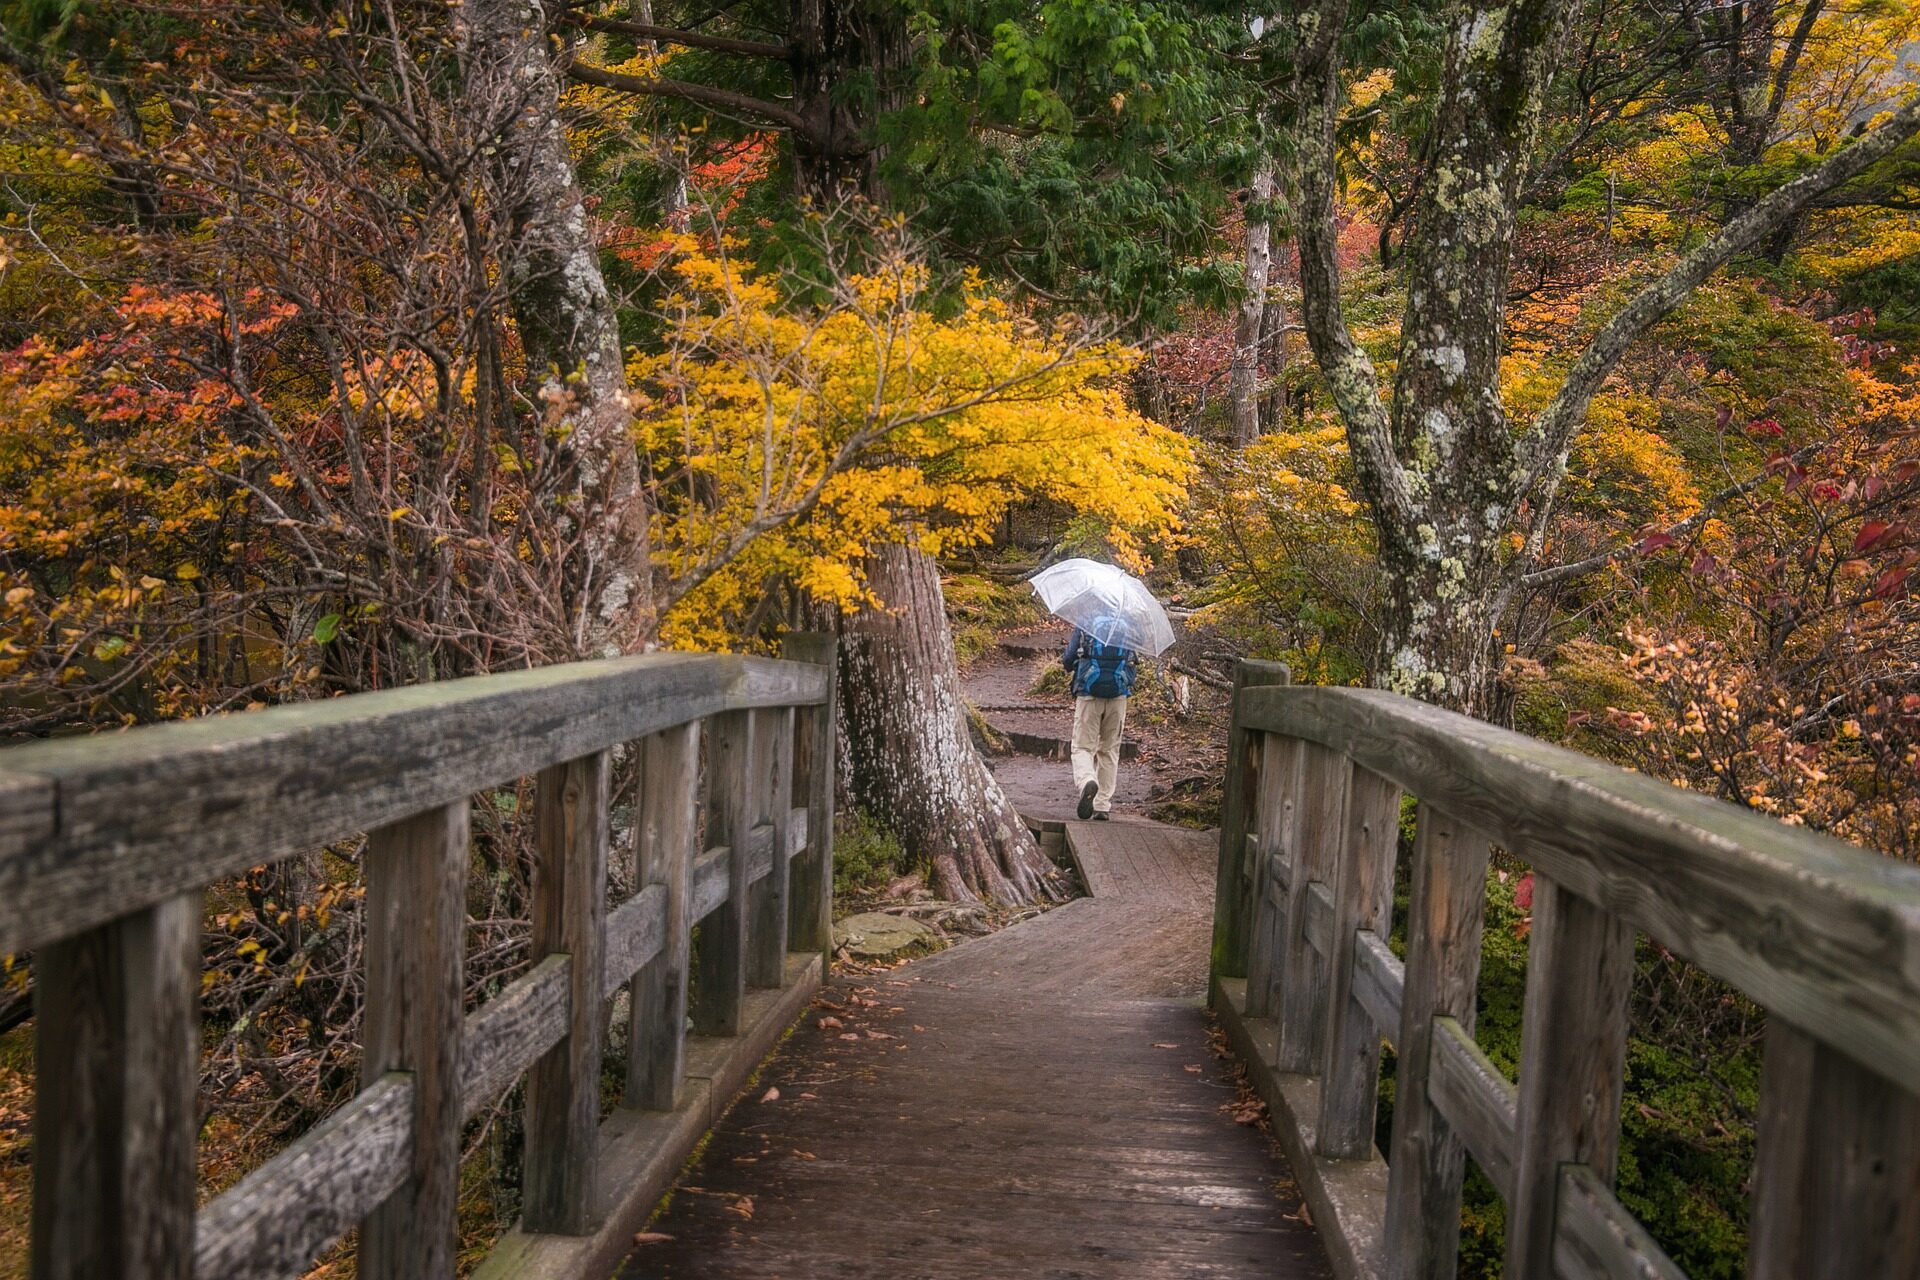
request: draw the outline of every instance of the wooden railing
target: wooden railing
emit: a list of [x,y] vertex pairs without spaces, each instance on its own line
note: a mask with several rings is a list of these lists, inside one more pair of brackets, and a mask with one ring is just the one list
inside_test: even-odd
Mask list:
[[[1636,935],[1644,934],[1767,1008],[1747,1275],[1756,1280],[1909,1280],[1920,1275],[1920,1022],[1920,870],[1548,744],[1380,691],[1286,687],[1284,670],[1248,663],[1237,683],[1216,921],[1213,1000],[1267,1100],[1341,1275],[1444,1278],[1455,1275],[1464,1157],[1470,1154],[1507,1204],[1507,1277],[1675,1278],[1682,1274],[1613,1194]],[[1489,847],[1499,846],[1536,870],[1517,1088],[1479,1049],[1473,1034]],[[1389,946],[1402,794],[1418,798],[1404,958]],[[1388,1159],[1375,1151],[1376,1091],[1383,1038],[1398,1054]]]
[[[750,990],[817,976],[830,944],[834,649],[830,637],[792,636],[786,661],[664,653],[462,680],[0,751],[0,953],[34,952],[36,991],[32,1276],[37,1280],[301,1275],[322,1251],[358,1228],[358,1274],[371,1280],[432,1280],[453,1275],[462,1124],[525,1074],[523,1232],[578,1236],[602,1225],[606,1205],[643,1189],[600,1186],[600,1085],[607,996],[630,983],[631,1032],[624,1105],[672,1112],[681,1093],[690,973],[695,1034],[737,1035]],[[199,943],[203,891],[214,882],[363,832],[367,923],[362,1085],[357,1097],[196,1213]],[[538,860],[532,891],[533,967],[470,1013],[462,1010],[470,797],[536,774]],[[607,909],[611,753],[625,743],[639,752],[639,798],[633,814],[636,894]]]

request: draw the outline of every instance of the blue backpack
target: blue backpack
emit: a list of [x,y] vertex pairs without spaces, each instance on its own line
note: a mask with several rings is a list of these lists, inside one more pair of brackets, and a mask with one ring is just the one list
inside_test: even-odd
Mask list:
[[1135,681],[1137,658],[1133,651],[1097,640],[1087,632],[1076,630],[1062,663],[1072,674],[1072,692],[1075,697],[1114,698],[1130,696]]

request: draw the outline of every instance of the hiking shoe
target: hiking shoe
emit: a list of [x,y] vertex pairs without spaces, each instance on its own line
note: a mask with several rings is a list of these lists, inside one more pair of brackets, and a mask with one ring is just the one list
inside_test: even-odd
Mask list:
[[1093,821],[1110,821],[1110,813],[1103,811],[1093,813]]
[[1098,787],[1097,781],[1090,781],[1083,787],[1078,802],[1077,815],[1080,820],[1087,820],[1094,816],[1094,800]]

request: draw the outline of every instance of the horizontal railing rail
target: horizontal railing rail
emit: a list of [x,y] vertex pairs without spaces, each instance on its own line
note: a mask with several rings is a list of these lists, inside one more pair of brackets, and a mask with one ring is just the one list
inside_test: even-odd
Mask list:
[[[1455,1275],[1464,1155],[1471,1154],[1508,1206],[1507,1273],[1515,1277],[1680,1277],[1680,1271],[1613,1194],[1635,943],[1641,932],[1768,1010],[1748,1274],[1759,1279],[1920,1275],[1920,1003],[1920,869],[1510,731],[1377,690],[1285,687],[1283,672],[1248,663],[1236,695],[1216,921],[1214,999],[1265,1076],[1338,1268],[1347,1274],[1431,1279]],[[1496,845],[1536,871],[1518,1083],[1508,1080],[1472,1039],[1486,873]],[[1388,946],[1403,794],[1418,800],[1404,960]],[[1383,1170],[1373,1142],[1382,1041],[1398,1053],[1391,1143]]]
[[[740,1036],[748,988],[778,988],[792,979],[791,949],[823,961],[831,945],[834,648],[830,637],[792,636],[788,662],[729,656],[649,655],[463,680],[0,750],[0,952],[34,951],[36,994],[32,1275],[38,1280],[90,1277],[297,1276],[347,1233],[359,1230],[359,1275],[413,1279],[453,1275],[461,1127],[525,1077],[523,1231],[577,1237],[601,1228],[607,1198],[597,1173],[606,998],[625,985],[631,993],[625,1107],[670,1113],[682,1099],[687,1035]],[[195,1212],[201,893],[224,877],[365,833],[367,936],[361,1091],[299,1139]],[[533,966],[470,1012],[463,1009],[469,806],[475,794],[534,775]],[[638,751],[632,896],[608,908],[613,750]]]

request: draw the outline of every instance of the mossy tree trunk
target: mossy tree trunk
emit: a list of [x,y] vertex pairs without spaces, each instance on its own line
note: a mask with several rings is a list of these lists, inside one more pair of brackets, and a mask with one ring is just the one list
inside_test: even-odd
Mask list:
[[1443,74],[1424,151],[1428,162],[1406,244],[1406,302],[1390,397],[1341,315],[1335,153],[1349,0],[1325,0],[1293,15],[1294,58],[1292,179],[1300,254],[1304,328],[1344,422],[1358,484],[1373,514],[1386,593],[1373,678],[1382,686],[1484,717],[1495,707],[1501,656],[1498,627],[1518,589],[1566,577],[1566,569],[1539,564],[1557,491],[1592,399],[1631,343],[1667,315],[1731,256],[1754,248],[1803,213],[1818,195],[1859,175],[1920,129],[1920,95],[1878,127],[1754,202],[1651,281],[1595,333],[1549,404],[1526,424],[1509,420],[1498,383],[1516,211],[1538,140],[1543,109],[1574,9],[1573,0],[1453,0],[1440,13],[1447,35]]
[[463,107],[480,142],[477,172],[484,207],[500,222],[492,239],[547,436],[552,443],[555,499],[567,514],[560,556],[571,647],[578,656],[603,656],[636,651],[654,626],[649,559],[649,510],[632,433],[632,414],[616,310],[605,282],[559,108],[563,74],[549,32],[557,15],[545,0],[468,0],[462,11]]
[[1244,293],[1237,310],[1229,369],[1229,409],[1234,446],[1244,451],[1261,434],[1259,382],[1259,368],[1263,354],[1270,268],[1271,221],[1269,208],[1274,191],[1272,166],[1264,164],[1252,179],[1249,205],[1246,213],[1243,287]]

